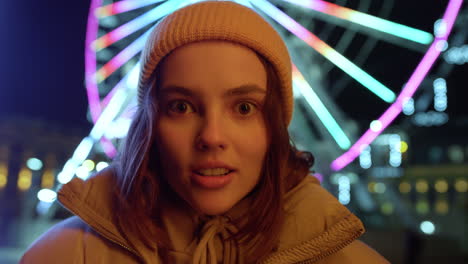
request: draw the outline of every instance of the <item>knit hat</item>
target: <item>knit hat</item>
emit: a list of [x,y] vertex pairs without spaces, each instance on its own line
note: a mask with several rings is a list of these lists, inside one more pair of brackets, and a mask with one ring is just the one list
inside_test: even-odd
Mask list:
[[280,84],[280,93],[282,101],[282,110],[286,124],[291,121],[293,109],[291,62],[287,49],[282,39],[272,26],[257,13],[248,7],[230,1],[205,1],[186,6],[170,14],[159,22],[149,36],[141,56],[141,69],[138,87],[138,102],[140,106],[147,89],[150,89],[153,82],[152,76],[159,62],[174,49],[190,43],[206,40],[217,40],[233,42],[250,48],[265,58],[273,67],[278,77]]

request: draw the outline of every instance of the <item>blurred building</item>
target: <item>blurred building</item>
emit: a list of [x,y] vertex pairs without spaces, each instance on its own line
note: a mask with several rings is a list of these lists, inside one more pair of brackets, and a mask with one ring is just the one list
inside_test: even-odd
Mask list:
[[[88,128],[84,128],[71,125],[55,124],[48,121],[27,119],[27,118],[16,117],[14,118],[1,118],[0,123],[0,232],[0,263],[4,263],[10,259],[15,260],[29,244],[55,222],[69,215],[63,210],[53,210],[52,215],[41,208],[41,199],[53,199],[53,197],[47,197],[47,192],[40,193],[41,190],[54,190],[58,187],[57,176],[66,161],[73,153],[76,147],[83,137],[88,132]],[[98,155],[94,155],[97,159],[101,159]],[[89,171],[95,170],[95,165]]]

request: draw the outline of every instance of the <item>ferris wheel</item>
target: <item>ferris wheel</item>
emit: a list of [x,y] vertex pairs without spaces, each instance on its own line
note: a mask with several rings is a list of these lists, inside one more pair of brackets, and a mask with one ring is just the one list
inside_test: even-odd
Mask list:
[[[381,134],[402,111],[403,107],[410,101],[421,83],[439,56],[448,46],[447,40],[462,4],[463,0],[449,0],[446,7],[440,10],[440,19],[435,22],[434,32],[430,33],[413,27],[387,20],[393,0],[382,1],[382,10],[376,14],[366,13],[370,4],[369,0],[361,0],[355,9],[346,6],[346,1],[337,0],[333,3],[320,0],[235,0],[237,2],[255,10],[267,19],[283,36],[292,55],[294,95],[296,100],[305,106],[301,111],[297,111],[290,129],[293,136],[305,132],[300,130],[301,116],[311,115],[317,128],[331,147],[333,158],[325,162],[333,172],[341,170],[358,157],[362,150]],[[92,0],[88,20],[85,57],[86,86],[89,105],[90,116],[94,126],[89,136],[83,140],[59,176],[59,182],[64,183],[73,177],[74,171],[89,154],[93,147],[97,145],[110,157],[116,154],[116,146],[119,140],[124,137],[128,129],[132,115],[137,106],[136,95],[139,65],[138,58],[147,37],[156,23],[165,16],[182,7],[202,0]],[[331,92],[314,80],[312,69],[314,64],[311,56],[319,56],[329,63],[318,70],[318,75],[327,75],[334,69],[338,69],[360,88],[375,97],[375,101],[382,104],[385,110],[378,114],[366,129],[358,129],[340,108],[336,100],[337,88]],[[419,61],[408,74],[409,78],[399,87],[390,87],[376,77],[365,71],[362,65],[377,41],[386,42],[406,52],[419,51]],[[343,52],[349,45],[357,31],[368,39],[359,49],[359,56],[352,57]],[[339,27],[345,29],[338,40],[331,40],[324,32],[331,27]],[[319,34],[314,32],[312,22],[320,20],[325,29]],[[388,67],[399,67],[397,63]]]

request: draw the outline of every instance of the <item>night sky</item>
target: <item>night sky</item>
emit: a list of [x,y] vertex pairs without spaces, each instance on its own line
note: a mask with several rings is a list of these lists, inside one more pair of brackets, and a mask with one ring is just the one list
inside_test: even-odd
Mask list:
[[[72,124],[87,127],[91,127],[86,117],[87,111],[87,101],[84,83],[84,45],[89,4],[87,0],[70,1],[56,0],[1,0],[0,6],[0,116],[14,116],[18,115],[57,123]],[[395,1],[399,4],[392,19],[400,19],[404,23],[411,25],[421,19],[431,22],[439,16],[445,6],[446,0],[437,7],[438,11],[431,9],[425,11],[428,15],[423,18],[418,18],[423,12],[413,12],[420,6],[412,1],[409,7],[407,1]],[[461,70],[459,69],[453,73],[462,76]],[[388,74],[399,74],[396,69]],[[406,2],[405,6],[400,5]],[[460,86],[457,90],[462,90]]]
[[89,5],[86,1],[72,1],[50,0],[46,1],[24,0],[17,1],[0,1],[0,58],[0,116],[6,116],[19,115],[41,120],[71,124],[90,126],[86,119],[87,103],[84,82],[84,44],[86,29],[86,22]]

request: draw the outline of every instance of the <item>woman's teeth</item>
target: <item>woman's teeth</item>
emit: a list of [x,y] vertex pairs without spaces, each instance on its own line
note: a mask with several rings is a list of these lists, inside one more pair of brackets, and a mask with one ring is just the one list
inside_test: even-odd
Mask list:
[[224,168],[212,168],[208,169],[204,169],[196,171],[198,174],[206,176],[222,176],[229,173],[230,172],[228,169]]

